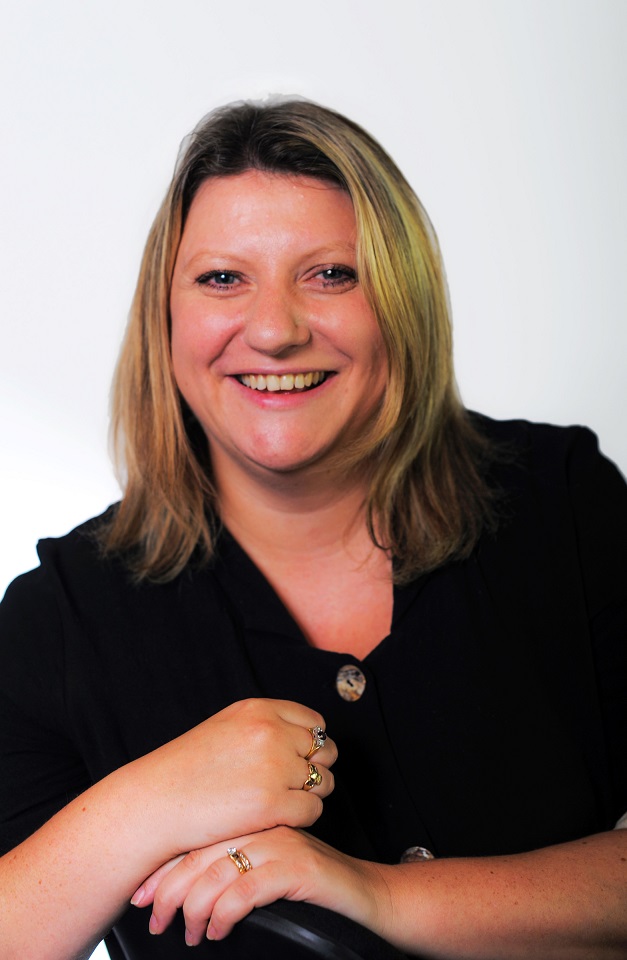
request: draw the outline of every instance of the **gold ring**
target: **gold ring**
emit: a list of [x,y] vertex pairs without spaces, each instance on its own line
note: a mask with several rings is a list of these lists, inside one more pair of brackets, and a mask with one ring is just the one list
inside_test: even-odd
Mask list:
[[312,738],[311,748],[305,757],[306,760],[309,760],[317,750],[324,746],[327,736],[326,732],[319,726],[308,728]]
[[315,765],[308,763],[309,771],[309,775],[303,785],[303,790],[307,791],[316,786],[320,785],[322,781],[322,777]]
[[227,848],[227,855],[237,868],[240,874],[247,872],[252,869],[252,864],[245,854],[234,847]]

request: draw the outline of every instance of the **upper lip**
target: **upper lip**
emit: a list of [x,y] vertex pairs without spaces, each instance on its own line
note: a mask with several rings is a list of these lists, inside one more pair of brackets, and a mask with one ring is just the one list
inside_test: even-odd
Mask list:
[[317,366],[311,366],[295,370],[276,369],[270,370],[265,370],[256,368],[240,370],[229,375],[234,376],[253,375],[258,376],[283,376],[290,375],[295,376],[300,375],[304,375],[308,373],[323,373],[328,375],[336,371]]

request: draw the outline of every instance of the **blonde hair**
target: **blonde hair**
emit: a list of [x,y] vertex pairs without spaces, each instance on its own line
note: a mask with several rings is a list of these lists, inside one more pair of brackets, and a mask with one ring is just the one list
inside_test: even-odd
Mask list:
[[354,207],[358,233],[358,277],[380,325],[387,353],[388,383],[383,404],[368,430],[340,455],[343,470],[367,463],[370,481],[367,514],[372,541],[392,551],[396,581],[403,582],[454,557],[467,556],[484,528],[493,524],[493,496],[483,477],[488,450],[458,398],[453,374],[451,331],[446,283],[436,235],[420,202],[390,157],[362,128],[333,111],[308,101],[286,100],[266,104],[240,103],[210,113],[183,143],[173,180],[150,232],[113,387],[112,432],[116,459],[126,467],[125,495],[101,533],[106,550],[122,551],[137,576],[166,580],[176,576],[194,556],[205,560],[213,554],[218,516],[206,438],[179,393],[173,375],[170,348],[169,296],[172,273],[187,213],[199,186],[208,178],[234,175],[249,169],[309,176],[333,182],[349,193]]

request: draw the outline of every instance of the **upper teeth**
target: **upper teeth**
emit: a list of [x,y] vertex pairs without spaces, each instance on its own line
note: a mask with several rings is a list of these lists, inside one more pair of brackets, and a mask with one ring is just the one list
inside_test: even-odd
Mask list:
[[325,379],[325,372],[319,371],[306,373],[279,375],[256,375],[252,374],[242,375],[238,378],[242,384],[250,388],[258,390],[267,390],[271,392],[288,391],[295,389],[301,389],[317,385]]

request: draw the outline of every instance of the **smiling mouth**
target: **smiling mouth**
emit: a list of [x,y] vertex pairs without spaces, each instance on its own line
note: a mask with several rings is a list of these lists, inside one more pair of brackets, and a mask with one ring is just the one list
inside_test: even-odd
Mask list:
[[244,374],[235,377],[241,384],[253,390],[271,392],[284,392],[310,390],[319,385],[327,378],[327,371],[316,371],[306,373],[279,375]]

